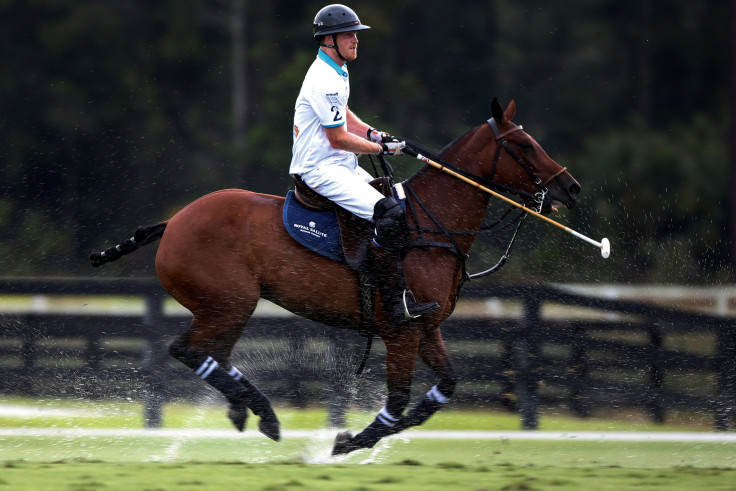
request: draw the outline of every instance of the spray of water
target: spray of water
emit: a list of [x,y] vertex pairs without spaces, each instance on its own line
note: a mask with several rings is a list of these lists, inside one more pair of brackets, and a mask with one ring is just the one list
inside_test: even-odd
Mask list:
[[[385,403],[385,392],[376,388],[379,383],[368,368],[360,374],[356,373],[362,357],[362,343],[338,341],[331,342],[326,338],[295,338],[286,341],[264,340],[250,340],[237,346],[232,357],[234,365],[238,366],[245,375],[256,383],[268,373],[270,378],[290,379],[295,372],[309,372],[317,374],[324,381],[325,391],[324,403],[332,413],[325,429],[314,432],[302,449],[300,459],[306,463],[315,464],[335,463],[344,460],[349,456],[332,457],[331,453],[337,429],[345,429],[346,423],[341,415],[350,408],[379,408]],[[376,462],[391,442],[382,442],[370,451],[369,462]],[[268,394],[268,387],[261,388]]]

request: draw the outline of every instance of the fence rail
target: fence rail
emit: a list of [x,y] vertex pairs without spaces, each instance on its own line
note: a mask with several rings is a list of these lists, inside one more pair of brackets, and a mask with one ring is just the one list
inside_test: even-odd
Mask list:
[[[453,315],[443,326],[443,335],[461,381],[454,399],[459,404],[492,404],[519,411],[522,428],[535,429],[543,407],[563,405],[582,418],[599,408],[637,408],[646,410],[654,421],[663,422],[669,409],[710,412],[717,430],[736,428],[736,319],[582,295],[551,285],[503,286],[463,291],[464,301],[504,301],[518,304],[519,315]],[[133,396],[145,401],[145,425],[160,426],[163,401],[202,391],[204,386],[168,356],[165,346],[188,326],[188,316],[164,314],[165,293],[154,279],[0,278],[0,295],[87,296],[133,296],[145,299],[145,308],[139,314],[68,314],[32,311],[0,313],[0,394],[43,395],[65,393],[86,397]],[[269,395],[298,406],[327,401],[332,424],[341,424],[347,404],[378,405],[368,394],[383,394],[383,348],[378,342],[370,358],[368,373],[360,378],[353,373],[362,352],[364,339],[349,331],[333,329],[293,316],[254,316],[233,357]],[[434,383],[430,373],[419,366],[415,386]],[[563,313],[548,314],[554,307]]]

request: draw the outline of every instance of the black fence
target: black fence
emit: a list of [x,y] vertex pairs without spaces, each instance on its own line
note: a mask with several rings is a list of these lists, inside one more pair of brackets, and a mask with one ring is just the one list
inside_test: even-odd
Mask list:
[[[503,302],[506,307],[502,313],[455,314],[443,325],[443,335],[461,381],[453,401],[460,406],[500,407],[519,412],[523,429],[537,429],[539,414],[549,407],[565,407],[582,418],[602,409],[621,412],[629,408],[646,411],[654,421],[665,422],[667,411],[676,410],[711,414],[716,430],[736,429],[736,319],[574,294],[567,289],[545,285],[505,286],[464,290],[462,300],[479,302],[479,311],[488,302]],[[154,279],[38,279],[0,279],[0,295],[84,296],[144,299],[144,307],[137,313],[68,313],[62,314],[30,309],[0,314],[0,395],[65,396],[89,398],[123,397],[145,401],[145,425],[160,426],[162,404],[169,399],[199,397],[209,390],[184,367],[170,358],[165,349],[172,338],[187,328],[189,315],[165,314],[166,294]],[[366,340],[351,332],[327,327],[293,316],[255,315],[234,353],[233,362],[274,400],[299,407],[326,403],[332,424],[341,425],[347,406],[374,408],[383,404],[383,344],[375,341],[365,374],[355,374]],[[418,365],[414,386],[415,398],[434,383],[431,372]]]

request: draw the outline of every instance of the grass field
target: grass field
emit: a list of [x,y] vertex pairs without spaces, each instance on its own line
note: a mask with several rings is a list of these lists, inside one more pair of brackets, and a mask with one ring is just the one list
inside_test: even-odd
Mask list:
[[408,460],[398,464],[362,466],[348,465],[315,466],[301,463],[265,464],[218,464],[198,463],[176,464],[134,464],[77,462],[51,463],[10,463],[0,470],[0,488],[23,490],[70,489],[77,490],[251,490],[379,490],[383,491],[428,490],[591,490],[733,490],[736,475],[733,471],[718,469],[681,468],[651,471],[610,468],[521,467],[512,465],[480,466],[449,463],[429,466]]
[[[141,430],[142,410],[136,402],[73,402],[62,400],[32,401],[0,398],[0,490],[31,489],[69,490],[240,489],[287,490],[438,490],[631,489],[736,490],[736,441],[687,441],[680,432],[698,436],[715,435],[699,424],[652,425],[637,419],[579,419],[545,416],[537,436],[566,431],[569,436],[558,439],[528,439],[518,432],[518,416],[474,411],[442,411],[420,430],[439,432],[427,435],[413,429],[379,443],[375,448],[336,458],[329,456],[336,429],[324,429],[325,411],[276,408],[285,434],[281,442],[272,442],[256,432],[253,419],[243,435],[231,430],[222,406],[175,404],[165,406],[163,430]],[[372,419],[372,413],[349,413],[348,426],[355,432]],[[460,430],[462,438],[432,437]],[[569,432],[586,432],[588,439],[570,437]],[[609,433],[632,438],[615,440],[606,437]],[[645,435],[643,442],[633,439]]]

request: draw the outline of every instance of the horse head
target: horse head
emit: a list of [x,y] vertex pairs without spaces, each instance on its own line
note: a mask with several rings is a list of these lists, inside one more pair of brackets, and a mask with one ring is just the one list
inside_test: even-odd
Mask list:
[[539,208],[541,203],[541,211],[546,213],[562,206],[573,208],[577,203],[581,187],[566,169],[550,158],[536,140],[523,130],[522,126],[511,122],[517,109],[513,99],[504,111],[495,97],[492,103],[492,117],[488,122],[474,129],[447,148],[442,156],[448,161],[462,164],[466,171],[478,176],[501,191],[517,195],[533,208]]

